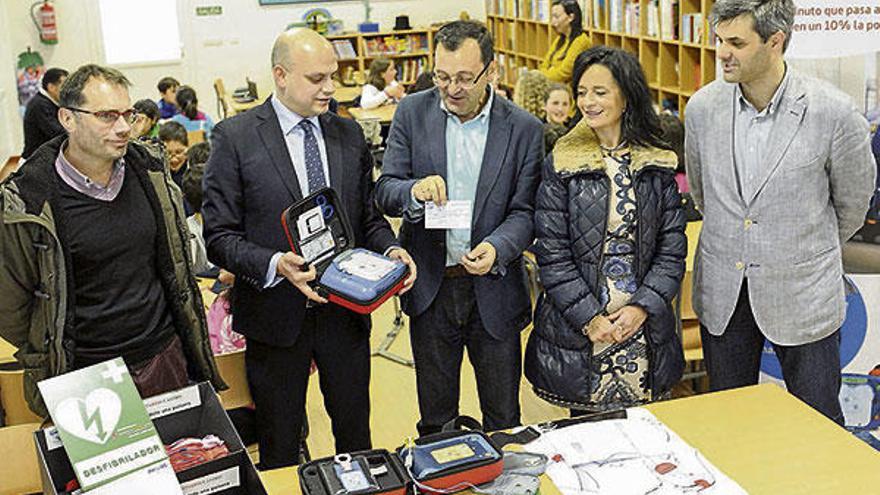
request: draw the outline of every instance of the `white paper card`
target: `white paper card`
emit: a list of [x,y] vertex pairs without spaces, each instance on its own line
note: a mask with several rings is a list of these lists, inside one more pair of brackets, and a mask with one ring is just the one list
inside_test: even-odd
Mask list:
[[236,487],[241,485],[239,470],[238,466],[223,470],[209,475],[186,482],[180,485],[184,495],[208,495]]
[[43,430],[47,446],[47,450],[50,451],[64,446],[60,438],[57,428],[53,426],[54,427],[48,427]]
[[320,206],[316,206],[300,215],[297,220],[297,225],[300,239],[305,240],[325,229],[325,224],[322,210]]
[[302,252],[302,257],[309,263],[322,261],[324,254],[331,254],[335,244],[331,231],[328,229],[323,231],[320,235],[301,243],[300,248]]
[[472,201],[458,200],[454,201],[449,201],[443,206],[439,206],[432,202],[425,203],[425,229],[471,229],[472,207]]
[[144,404],[151,419],[155,419],[185,410],[200,406],[201,402],[198,385],[188,387],[145,399]]
[[153,495],[157,494],[170,495],[184,495],[169,461],[165,460],[119,479],[84,493],[91,495]]

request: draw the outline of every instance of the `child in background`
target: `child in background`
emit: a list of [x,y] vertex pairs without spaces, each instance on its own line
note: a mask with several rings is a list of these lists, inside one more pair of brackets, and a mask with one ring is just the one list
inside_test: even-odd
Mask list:
[[[210,145],[207,141],[193,145],[187,152],[188,167],[183,179],[182,189],[185,201],[192,206],[193,213],[186,218],[187,227],[192,235],[189,247],[195,274],[211,271],[214,267],[207,259],[203,231],[203,222],[201,214],[203,195],[202,182],[206,163],[210,154]],[[243,336],[232,330],[231,295],[230,287],[234,284],[235,275],[221,268],[217,276],[218,282],[215,286],[223,288],[214,300],[207,313],[208,332],[213,353],[219,355],[244,349],[246,344]]]
[[362,88],[360,103],[361,108],[366,109],[370,109],[378,107],[385,104],[395,103],[401,99],[404,95],[404,88],[396,80],[397,71],[395,65],[388,59],[380,58],[372,61],[369,68],[369,73],[367,82]]
[[164,120],[169,119],[179,112],[176,100],[176,93],[181,84],[173,77],[164,77],[158,82],[157,87],[160,94],[160,98],[157,102],[160,113],[160,119]]
[[198,101],[196,93],[193,88],[186,86],[182,86],[177,90],[176,99],[181,112],[172,117],[172,121],[182,124],[188,132],[204,131],[206,140],[210,139],[210,135],[214,125],[212,119],[204,113],[198,110]]
[[569,124],[572,105],[572,98],[568,87],[560,83],[551,83],[546,94],[544,102],[544,108],[546,116],[544,128],[544,133],[545,153],[549,154],[553,149],[557,140],[568,132],[570,128]]
[[434,76],[433,71],[426,71],[419,74],[414,84],[409,87],[408,94],[412,94],[420,91],[427,90],[434,88],[435,86],[433,79]]
[[542,73],[536,70],[531,70],[521,74],[517,79],[513,94],[513,102],[540,120],[544,121],[546,116],[545,109],[545,103],[546,97],[549,87],[549,81]]
[[186,219],[187,227],[192,235],[190,239],[190,252],[194,272],[199,273],[207,271],[214,266],[207,260],[206,249],[203,234],[203,224],[201,216],[201,210],[203,195],[202,187],[205,165],[210,154],[210,145],[207,141],[193,145],[186,153],[186,161],[188,166],[184,174],[181,187],[185,201],[189,206],[192,212]]
[[180,187],[182,187],[183,178],[187,168],[186,158],[188,147],[188,137],[187,132],[183,125],[174,121],[169,121],[160,125],[159,138],[165,149],[169,168],[173,181]]
[[549,86],[544,105],[546,116],[546,122],[552,124],[559,124],[567,127],[571,113],[572,103],[572,99],[570,91],[568,87],[560,83],[553,83]]
[[684,161],[684,146],[685,132],[684,125],[678,117],[669,113],[663,113],[659,116],[663,139],[670,145],[670,149],[675,152],[678,157],[678,163],[675,178],[678,184],[679,192],[683,194],[689,192],[689,187],[685,170]]
[[160,116],[160,111],[158,105],[153,101],[149,99],[143,99],[136,102],[133,107],[137,112],[137,116],[135,121],[132,125],[132,139],[146,139],[158,137],[159,128],[158,123]]

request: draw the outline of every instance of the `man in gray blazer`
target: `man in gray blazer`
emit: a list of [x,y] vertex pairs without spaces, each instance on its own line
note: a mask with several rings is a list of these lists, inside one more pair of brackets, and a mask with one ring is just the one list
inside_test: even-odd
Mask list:
[[846,95],[825,82],[799,74],[785,64],[783,56],[791,35],[795,9],[791,0],[717,0],[711,13],[720,42],[718,53],[725,81],[714,81],[692,97],[686,109],[686,164],[694,202],[705,216],[697,254],[693,304],[701,322],[704,353],[712,390],[720,390],[757,383],[764,338],[773,344],[789,391],[839,424],[844,419],[837,399],[840,385],[839,331],[845,315],[841,246],[862,225],[872,192],[874,176],[867,123]]
[[[474,369],[486,431],[516,426],[520,421],[519,386],[521,375],[521,352],[520,333],[530,321],[530,304],[522,253],[533,241],[534,198],[543,154],[543,136],[541,122],[505,99],[494,94],[488,83],[495,74],[492,36],[483,24],[460,20],[443,26],[436,36],[435,89],[406,96],[396,111],[383,160],[383,172],[376,189],[378,203],[388,216],[404,217],[399,239],[419,266],[419,278],[402,302],[409,317],[421,419],[418,426],[420,434],[435,432],[458,414],[460,368],[465,347]],[[463,206],[463,228],[426,229],[426,216],[431,220],[433,206],[447,204],[447,199]]]

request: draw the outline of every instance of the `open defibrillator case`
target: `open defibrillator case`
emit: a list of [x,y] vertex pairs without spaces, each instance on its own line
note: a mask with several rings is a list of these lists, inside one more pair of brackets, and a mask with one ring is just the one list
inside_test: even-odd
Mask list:
[[402,289],[408,273],[408,267],[401,262],[363,248],[354,248],[354,234],[336,193],[332,188],[322,188],[286,209],[282,214],[282,225],[289,242],[291,250],[305,259],[307,263],[315,266],[317,274],[315,290],[331,302],[361,314],[369,314]]
[[303,495],[404,495],[410,493],[441,494],[452,493],[492,481],[502,474],[504,463],[504,454],[483,431],[469,430],[437,433],[420,438],[392,453],[383,449],[342,454],[312,461],[300,466],[298,473]]

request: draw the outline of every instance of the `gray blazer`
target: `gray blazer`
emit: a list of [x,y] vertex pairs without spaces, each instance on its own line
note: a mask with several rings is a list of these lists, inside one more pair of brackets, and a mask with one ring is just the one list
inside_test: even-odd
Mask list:
[[734,164],[733,124],[736,108],[735,85],[718,80],[699,90],[686,107],[686,165],[693,199],[705,217],[698,247],[694,277],[693,304],[698,317],[713,335],[722,335],[736,306],[743,278],[747,276],[750,301],[755,320],[766,337],[776,344],[797,345],[817,341],[836,331],[844,321],[845,309],[841,245],[862,226],[873,190],[875,167],[871,153],[867,121],[855,109],[850,98],[828,83],[793,72],[779,105],[764,164],[752,197],[742,197]]

